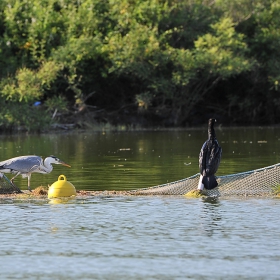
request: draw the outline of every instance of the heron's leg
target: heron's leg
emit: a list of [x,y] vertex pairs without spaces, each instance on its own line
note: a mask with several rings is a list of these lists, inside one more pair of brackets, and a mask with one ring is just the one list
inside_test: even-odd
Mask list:
[[17,172],[15,176],[13,178],[12,177],[10,181],[13,183],[13,181],[17,176],[21,174],[20,172]]
[[28,177],[28,189],[31,193],[30,182],[31,178],[31,174],[29,174]]

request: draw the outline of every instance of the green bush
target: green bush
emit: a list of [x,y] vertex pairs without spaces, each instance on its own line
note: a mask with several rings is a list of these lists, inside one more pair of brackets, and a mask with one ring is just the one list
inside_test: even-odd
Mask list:
[[[97,116],[99,112],[108,112],[105,119],[110,121],[109,115],[116,121],[123,113],[127,121],[127,116],[138,116],[139,109],[144,110],[149,121],[155,118],[161,125],[186,125],[202,121],[209,115],[217,115],[226,122],[243,123],[245,118],[248,123],[278,123],[280,100],[279,94],[280,64],[279,46],[280,42],[280,1],[243,0],[207,1],[197,0],[189,1],[167,0],[121,0],[111,1],[89,0],[78,1],[64,0],[3,0],[0,4],[0,103],[6,108],[1,112],[0,125],[1,129],[23,127],[29,130],[38,130],[50,126],[54,110],[60,110],[61,114],[73,113],[78,104],[90,105],[92,116]],[[43,113],[37,114],[39,110],[31,105],[41,100]],[[16,116],[19,110],[25,116],[20,119]],[[37,125],[30,120],[37,118]],[[55,121],[65,121],[62,117]],[[54,106],[55,99],[58,105]]]

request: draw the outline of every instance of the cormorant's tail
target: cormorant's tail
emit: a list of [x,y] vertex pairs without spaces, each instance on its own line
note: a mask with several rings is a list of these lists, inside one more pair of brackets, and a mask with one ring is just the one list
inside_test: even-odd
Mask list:
[[210,190],[215,188],[215,186],[216,188],[218,184],[214,175],[210,175],[212,176],[203,176],[202,183],[204,184],[204,188]]

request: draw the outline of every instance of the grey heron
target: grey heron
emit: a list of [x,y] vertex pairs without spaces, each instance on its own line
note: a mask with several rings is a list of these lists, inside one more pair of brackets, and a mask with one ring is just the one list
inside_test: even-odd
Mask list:
[[211,189],[215,188],[218,184],[214,175],[217,171],[220,163],[222,153],[222,149],[219,145],[218,141],[217,141],[215,132],[214,128],[214,124],[216,121],[216,119],[209,119],[208,124],[208,140],[206,140],[201,149],[199,156],[199,162],[200,174],[201,174],[198,186],[198,190],[203,190],[204,186],[207,189]]
[[19,175],[22,175],[23,178],[28,178],[28,189],[30,192],[30,181],[32,173],[40,173],[45,174],[50,173],[53,169],[52,164],[60,164],[68,167],[72,167],[55,156],[51,156],[47,157],[43,160],[40,156],[32,155],[28,155],[26,156],[22,156],[16,157],[0,162],[0,173],[8,173],[17,174],[10,180],[13,184],[13,180]]

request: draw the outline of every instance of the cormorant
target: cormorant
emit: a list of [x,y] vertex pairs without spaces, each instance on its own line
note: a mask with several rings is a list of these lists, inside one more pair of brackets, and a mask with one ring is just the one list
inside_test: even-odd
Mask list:
[[214,128],[214,124],[217,120],[212,118],[208,122],[208,139],[203,145],[200,152],[199,157],[199,164],[200,174],[201,174],[198,186],[198,190],[203,190],[203,188],[210,189],[215,188],[218,184],[214,175],[217,171],[219,166],[222,153],[222,149],[219,145],[217,140]]

